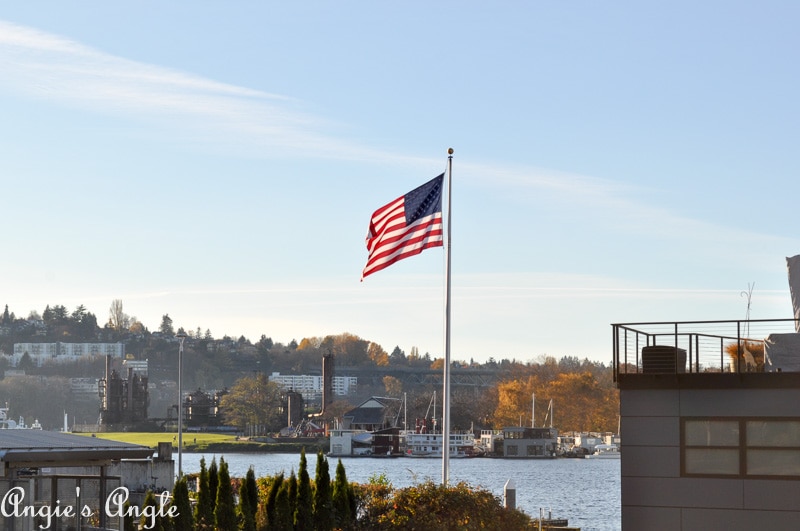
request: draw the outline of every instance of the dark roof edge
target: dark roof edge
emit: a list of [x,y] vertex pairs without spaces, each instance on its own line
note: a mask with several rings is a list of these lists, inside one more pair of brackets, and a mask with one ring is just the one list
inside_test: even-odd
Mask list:
[[617,387],[621,390],[677,389],[800,389],[800,372],[785,372],[779,373],[772,372],[768,373],[697,373],[663,374],[623,373],[617,375]]
[[97,450],[84,448],[72,450],[68,449],[5,449],[0,455],[0,461],[9,463],[22,462],[51,462],[55,464],[62,462],[79,461],[102,461],[126,459],[141,459],[151,457],[155,451],[146,447],[134,447],[132,448],[118,448]]

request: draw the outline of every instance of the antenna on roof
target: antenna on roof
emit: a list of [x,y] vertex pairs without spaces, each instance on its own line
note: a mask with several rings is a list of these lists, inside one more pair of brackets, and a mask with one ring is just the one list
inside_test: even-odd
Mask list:
[[745,327],[746,327],[745,334],[749,338],[749,325],[751,304],[752,294],[754,287],[754,283],[748,283],[748,290],[740,292],[740,296],[743,296],[747,298],[746,316],[745,317],[746,322]]

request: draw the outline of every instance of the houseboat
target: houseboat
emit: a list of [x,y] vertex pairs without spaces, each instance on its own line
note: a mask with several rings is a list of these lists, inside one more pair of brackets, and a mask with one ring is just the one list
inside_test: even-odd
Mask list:
[[558,436],[558,430],[552,427],[520,427],[503,427],[502,457],[509,458],[557,458],[559,449]]
[[[444,434],[435,428],[435,422],[431,428],[426,419],[417,419],[414,432],[405,432],[405,449],[404,456],[409,457],[442,457],[444,438]],[[450,432],[449,437],[449,458],[457,458],[472,457],[476,455],[474,450],[475,440],[472,432]]]

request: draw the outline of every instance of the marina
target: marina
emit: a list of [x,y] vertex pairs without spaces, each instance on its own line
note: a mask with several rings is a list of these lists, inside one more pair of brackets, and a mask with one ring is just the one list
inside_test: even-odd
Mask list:
[[364,456],[441,458],[447,440],[450,458],[488,457],[524,459],[552,459],[565,456],[575,457],[593,454],[597,445],[619,447],[619,436],[610,433],[600,434],[571,434],[562,438],[552,422],[553,404],[551,400],[546,417],[550,420],[550,426],[507,426],[497,430],[481,430],[479,435],[473,430],[445,432],[440,421],[436,416],[436,394],[434,393],[429,408],[424,417],[415,419],[411,429],[404,429],[408,424],[405,412],[405,398],[401,401],[393,401],[384,397],[372,397],[345,413],[329,432],[329,457],[347,457]]
[[[474,457],[532,459],[554,459],[560,457],[595,457],[600,453],[605,458],[619,458],[620,438],[614,434],[574,434],[567,436],[558,436],[558,430],[552,427],[522,427],[513,426],[497,430],[481,430],[479,436],[471,431],[454,431],[449,434],[450,458],[470,458]],[[372,431],[361,429],[332,429],[329,435],[329,457],[442,457],[443,437],[441,430],[437,430],[435,421],[431,426],[425,419],[418,419],[415,428],[407,431],[399,428],[388,428]]]

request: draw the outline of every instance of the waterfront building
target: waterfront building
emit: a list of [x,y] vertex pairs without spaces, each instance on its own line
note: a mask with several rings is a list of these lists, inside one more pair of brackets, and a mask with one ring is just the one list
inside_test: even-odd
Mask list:
[[755,529],[797,529],[800,521],[800,397],[800,348],[790,348],[786,345],[800,345],[794,319],[777,320],[613,324],[613,356],[614,378],[620,393],[621,433],[621,484],[622,526],[624,530],[672,531],[718,529],[748,531]]
[[[402,426],[403,419],[400,419],[402,400],[382,397],[371,397],[354,408],[343,414],[342,418],[336,420],[335,426],[330,430],[330,455],[335,456],[366,455],[372,455],[376,450],[373,445],[377,444],[381,451],[399,452],[399,426]],[[375,433],[380,436],[376,439],[372,438]]]

